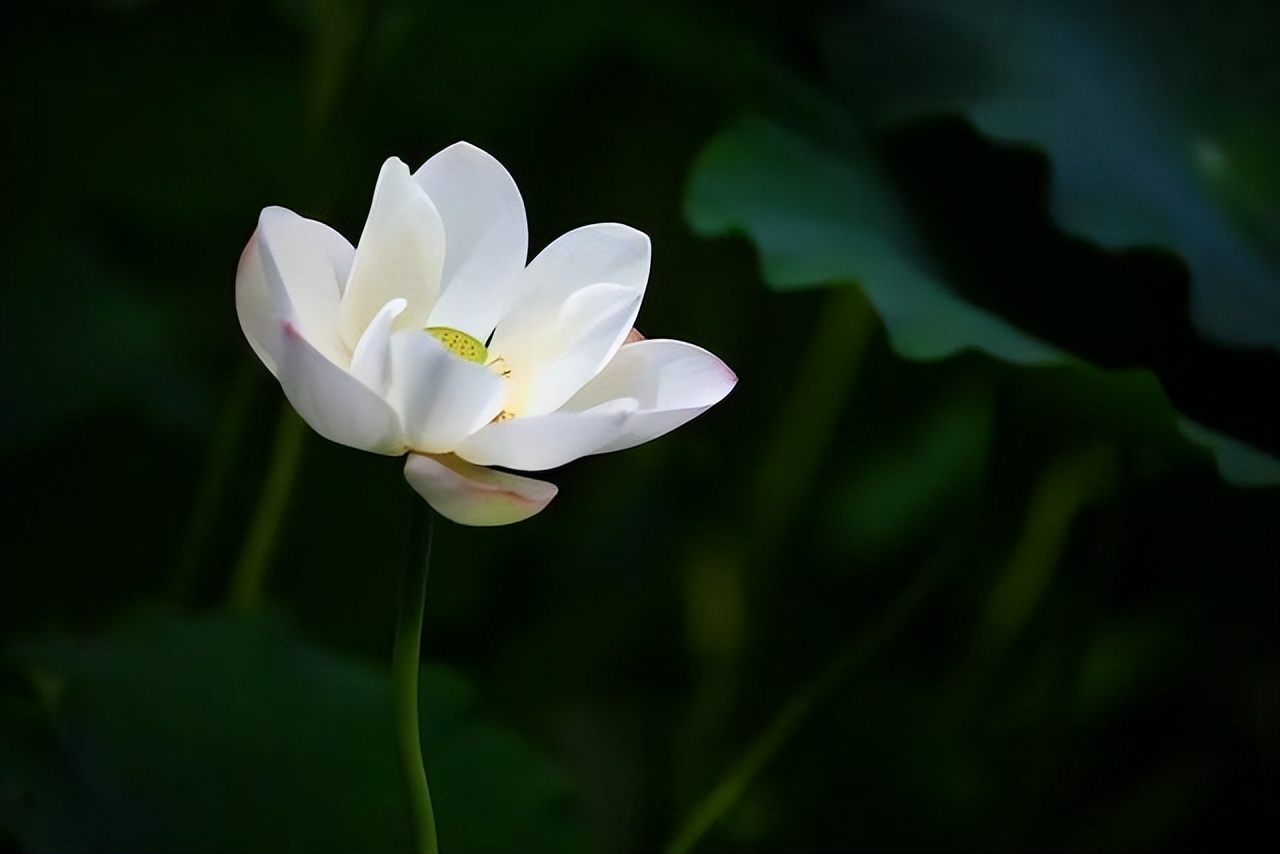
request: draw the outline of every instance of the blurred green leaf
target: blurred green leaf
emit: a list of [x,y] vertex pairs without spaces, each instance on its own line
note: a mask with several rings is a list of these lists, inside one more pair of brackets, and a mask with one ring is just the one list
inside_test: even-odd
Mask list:
[[[718,134],[708,145],[696,163],[686,199],[686,215],[695,229],[705,235],[737,231],[748,235],[759,249],[765,282],[777,289],[852,283],[863,289],[880,314],[896,352],[911,359],[937,359],[973,348],[1012,363],[1034,366],[1075,363],[1073,358],[1043,343],[1003,319],[957,296],[944,279],[930,271],[919,236],[895,199],[893,184],[878,172],[876,153],[868,146],[841,140],[842,147],[817,141],[762,118],[752,118]],[[1244,444],[1210,443],[1225,479],[1234,484],[1253,486],[1280,483],[1275,459]],[[1116,405],[1148,410],[1169,423],[1177,417],[1165,394],[1158,392],[1118,401]]]
[[1202,3],[1108,3],[909,2],[863,7],[823,31],[828,64],[842,91],[880,127],[943,111],[960,111],[990,137],[1043,146],[1053,166],[1051,206],[1061,227],[1111,248],[1158,244],[1178,251],[1192,271],[1191,315],[1201,335],[1218,342],[1280,350],[1280,122],[1276,122],[1280,66],[1280,7],[1271,2]]
[[697,159],[686,200],[686,214],[695,231],[709,235],[738,231],[749,235],[759,248],[765,283],[781,290],[838,283],[857,283],[866,293],[886,324],[891,343],[900,354],[915,359],[940,359],[967,349],[981,350],[1014,363],[1041,364],[1060,358],[1055,350],[995,316],[956,297],[930,268],[909,219],[898,205],[893,189],[878,171],[870,147],[844,151],[823,147],[766,119],[752,118],[717,135]]
[[[311,646],[275,615],[217,613],[193,619],[149,613],[94,639],[29,641],[15,646],[11,658],[28,677],[43,708],[9,698],[3,703],[4,825],[28,851],[81,850],[248,851],[388,851],[409,849],[408,815],[393,743],[390,685],[385,671]],[[547,761],[514,734],[477,720],[470,686],[446,668],[427,667],[423,677],[423,741],[443,846],[450,851],[581,850],[585,841],[568,807],[564,783]]]
[[1242,486],[1259,487],[1280,484],[1280,460],[1222,433],[1208,429],[1192,421],[1182,419],[1180,425],[1184,434],[1194,442],[1211,449],[1215,456],[1220,474],[1227,482]]

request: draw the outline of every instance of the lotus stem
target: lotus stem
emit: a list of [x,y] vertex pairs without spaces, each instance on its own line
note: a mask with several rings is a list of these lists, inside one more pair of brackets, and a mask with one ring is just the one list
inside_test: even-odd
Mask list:
[[434,513],[415,494],[410,527],[411,542],[400,602],[392,665],[395,721],[398,747],[413,820],[414,851],[423,854],[438,854],[434,812],[427,781],[420,739],[419,700],[420,647],[424,615],[426,587],[434,526]]

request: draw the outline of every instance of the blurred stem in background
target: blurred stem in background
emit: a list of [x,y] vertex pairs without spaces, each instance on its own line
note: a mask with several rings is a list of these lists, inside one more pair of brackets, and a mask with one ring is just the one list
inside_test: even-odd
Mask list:
[[756,539],[747,553],[754,555],[760,566],[772,566],[778,549],[806,505],[805,499],[831,442],[840,413],[853,390],[866,347],[877,324],[877,315],[860,288],[852,283],[841,283],[830,288],[790,391],[760,458],[753,499]]
[[[370,28],[378,3],[328,0],[312,4],[312,57],[308,122],[307,168],[309,175],[308,186],[316,189],[315,207],[321,212],[329,205],[327,199],[325,130],[330,123],[353,57]],[[255,607],[261,602],[263,589],[296,475],[305,434],[303,423],[287,401],[282,406],[269,469],[230,585],[229,602],[234,607]],[[230,408],[241,419],[248,418],[248,407],[238,408],[233,403]],[[238,435],[244,433],[241,427],[228,427]],[[238,443],[227,452],[230,457],[238,448]]]
[[969,652],[970,662],[960,670],[959,707],[974,705],[1015,640],[1025,631],[1063,559],[1079,515],[1090,505],[1114,491],[1119,463],[1116,447],[1102,444],[1073,449],[1050,459],[1032,488],[1022,528],[1002,571],[991,592],[974,631]]
[[397,743],[413,821],[414,851],[423,854],[435,854],[438,850],[434,815],[421,748],[419,716],[419,663],[427,581],[435,516],[416,493],[411,496],[412,502],[409,557],[402,587],[392,661],[392,673]]
[[257,607],[261,602],[266,573],[273,553],[278,532],[286,510],[300,459],[306,426],[287,401],[282,404],[272,454],[272,462],[250,525],[250,529],[233,575],[229,595],[229,603],[236,608]]
[[[1005,651],[1027,624],[1044,595],[1081,511],[1112,490],[1117,472],[1116,450],[1109,446],[1092,446],[1064,453],[1050,460],[1036,481],[1022,527],[1004,569],[989,598],[974,637],[970,664],[961,668],[961,705],[977,697]],[[842,682],[867,665],[884,646],[897,635],[948,567],[958,561],[974,528],[968,513],[914,580],[874,625],[848,643],[824,668],[797,691],[731,769],[684,821],[666,849],[672,854],[688,854],[707,831],[739,802],[750,784],[816,709]]]
[[234,462],[240,454],[248,427],[250,405],[254,395],[257,365],[250,357],[242,359],[214,432],[211,450],[198,484],[195,501],[181,537],[170,580],[169,596],[175,603],[187,602],[194,595],[202,558],[208,551],[211,536],[229,485]]
[[696,807],[680,827],[667,847],[668,854],[687,854],[710,828],[733,808],[762,769],[810,717],[814,710],[846,680],[869,663],[903,628],[940,579],[963,552],[969,538],[969,526],[960,524],[953,533],[929,559],[919,573],[874,624],[845,644],[827,664],[796,691],[765,730],[755,739],[727,774]]
[[[877,314],[859,288],[850,282],[828,290],[784,401],[762,450],[745,514],[752,522],[748,538],[730,537],[720,544],[704,544],[686,563],[684,581],[689,642],[698,672],[698,686],[682,739],[686,787],[701,786],[717,731],[736,706],[740,665],[748,632],[748,581],[754,567],[767,574],[801,513],[836,429],[838,419],[854,388],[865,350],[877,325]],[[751,779],[805,718],[810,708],[854,665],[833,665],[800,691],[724,780],[715,786],[671,844],[671,851],[688,851],[706,829],[736,802]]]

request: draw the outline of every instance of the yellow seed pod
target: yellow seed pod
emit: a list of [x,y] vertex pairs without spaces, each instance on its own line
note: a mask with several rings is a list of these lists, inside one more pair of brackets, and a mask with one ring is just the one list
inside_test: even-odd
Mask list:
[[449,351],[466,360],[480,364],[484,364],[487,358],[487,349],[483,343],[466,333],[450,327],[428,327],[424,330],[441,342]]

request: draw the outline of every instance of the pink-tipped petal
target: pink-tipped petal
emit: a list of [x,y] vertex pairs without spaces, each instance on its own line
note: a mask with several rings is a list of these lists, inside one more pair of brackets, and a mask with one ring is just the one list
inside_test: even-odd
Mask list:
[[305,218],[285,208],[269,207],[261,211],[258,235],[267,258],[288,296],[294,311],[296,325],[309,342],[330,357],[342,350],[336,328],[342,290],[352,266],[355,250],[345,238],[325,224]]
[[451,455],[427,455],[411,453],[406,460],[405,475],[410,485],[441,515],[457,523],[472,526],[497,526],[523,521],[544,509],[558,492],[557,487],[550,483],[474,465]]
[[469,143],[459,142],[432,156],[413,176],[426,191],[440,214],[447,246],[442,275],[442,292],[427,325],[459,329],[482,341],[488,339],[528,258],[528,233],[523,201],[515,183],[505,168],[492,156]]
[[287,320],[315,347],[332,360],[341,359],[344,348],[335,330],[342,284],[348,273],[354,251],[344,238],[322,223],[306,219],[284,208],[270,207],[262,211],[257,228],[243,251],[237,270],[236,305],[242,328],[254,351],[273,374],[277,373],[278,355],[267,348],[279,340],[278,325]]

